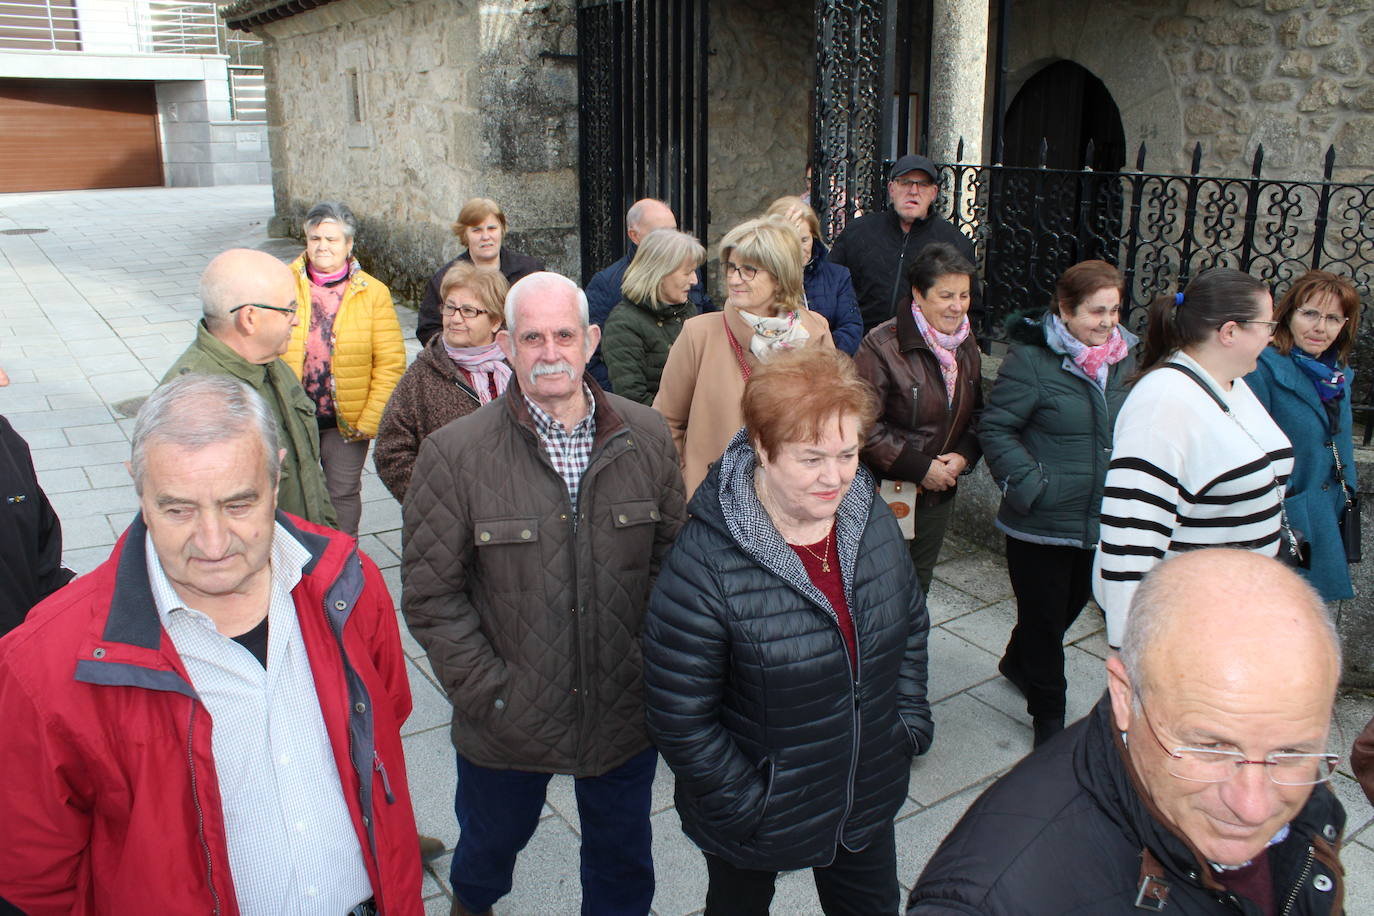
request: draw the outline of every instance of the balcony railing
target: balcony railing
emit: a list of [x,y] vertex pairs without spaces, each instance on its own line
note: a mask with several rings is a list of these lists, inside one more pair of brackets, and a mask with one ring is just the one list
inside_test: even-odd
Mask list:
[[174,0],[65,0],[0,0],[0,50],[72,51],[111,54],[151,53],[158,54],[228,55],[232,64],[261,64],[256,52],[261,42],[227,30],[219,18],[215,2],[181,2]]

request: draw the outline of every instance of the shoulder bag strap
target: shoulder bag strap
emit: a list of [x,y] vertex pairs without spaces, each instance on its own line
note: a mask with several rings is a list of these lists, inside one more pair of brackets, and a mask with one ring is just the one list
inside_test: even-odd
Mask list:
[[722,309],[722,319],[726,334],[736,356],[742,373],[743,379],[747,382],[751,375],[751,370],[744,356],[741,346],[729,326],[726,317],[725,311]]

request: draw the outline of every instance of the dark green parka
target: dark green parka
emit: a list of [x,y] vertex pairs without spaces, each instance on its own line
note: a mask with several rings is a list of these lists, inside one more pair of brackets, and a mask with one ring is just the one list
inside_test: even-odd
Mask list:
[[612,388],[615,393],[650,406],[659,388],[662,373],[669,351],[680,332],[685,320],[697,314],[698,308],[690,301],[678,305],[662,304],[655,308],[647,303],[636,303],[623,299],[611,312],[606,322],[601,347],[601,355],[608,369]]
[[[978,435],[989,470],[1004,495],[995,524],[1008,535],[1033,543],[1076,546],[1087,550],[1097,545],[1103,485],[1111,455],[1114,425],[1136,365],[1133,353],[1109,368],[1105,392],[1074,363],[1059,341],[1047,334],[1048,311],[1032,310],[1011,315],[1006,322],[1007,337],[1014,345],[1003,363],[979,421]],[[1121,332],[1129,348],[1136,346],[1136,337],[1122,327]]]

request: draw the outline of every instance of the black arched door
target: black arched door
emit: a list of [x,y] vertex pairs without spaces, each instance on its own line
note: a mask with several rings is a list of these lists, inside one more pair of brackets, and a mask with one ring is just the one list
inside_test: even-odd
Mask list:
[[1000,311],[1048,304],[1056,278],[1070,265],[1094,257],[1118,263],[1124,201],[1119,173],[1125,162],[1125,140],[1119,110],[1103,82],[1073,61],[1058,61],[1037,72],[1019,91],[1006,111],[1002,164],[993,181],[997,208],[1015,218],[999,219],[992,230],[986,270],[990,301],[1004,303]]

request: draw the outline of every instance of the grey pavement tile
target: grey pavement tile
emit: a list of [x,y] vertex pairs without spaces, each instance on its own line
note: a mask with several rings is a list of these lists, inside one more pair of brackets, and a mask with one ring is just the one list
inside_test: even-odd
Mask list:
[[384,500],[396,502],[379,477],[371,470],[373,466],[371,454],[366,459],[365,466],[366,470],[362,478],[362,486],[361,495],[365,503]]
[[521,852],[516,864],[512,892],[494,906],[495,916],[579,916],[581,901],[580,882],[576,855],[577,839],[569,827],[560,818],[551,817],[542,819],[528,846]]
[[128,441],[122,429],[114,422],[94,425],[70,427],[63,430],[67,441],[70,445],[76,446],[110,442],[124,442]]
[[430,897],[426,897],[423,902],[426,916],[448,916],[451,910],[451,898],[445,894],[441,894]]
[[[91,483],[79,467],[64,467],[42,472],[38,476],[38,483],[51,501],[55,493],[72,493],[78,490],[86,490],[91,489]],[[38,430],[37,434],[54,433],[60,434],[60,430]],[[34,443],[30,441],[29,445],[31,449]]]
[[921,805],[929,806],[1007,769],[1031,750],[1032,737],[1031,730],[969,695],[958,695],[935,705],[933,709],[935,730],[931,750],[915,760],[908,794]]
[[389,530],[399,529],[401,525],[401,506],[388,496],[387,500],[377,500],[364,504],[363,511],[359,526],[359,534],[371,534]]
[[954,633],[1000,658],[1016,622],[1016,607],[1012,599],[997,602],[979,610],[943,624],[944,629]]
[[10,416],[8,406],[0,395],[0,413],[5,413],[9,418],[13,426],[22,433],[31,429],[46,429],[107,423],[111,421],[112,415],[108,407],[90,407],[67,410],[51,410],[25,414],[21,416]]
[[146,396],[156,387],[160,376],[155,376],[143,366],[136,370],[123,372],[102,373],[91,376],[91,383],[105,403],[114,403],[131,397]]
[[965,615],[984,606],[989,602],[940,581],[938,570],[927,595],[927,608],[933,626],[937,626],[947,621]]
[[1105,628],[1077,641],[1073,644],[1105,661],[1111,651],[1106,639]]
[[55,365],[40,366],[34,369],[33,373],[39,382],[51,382],[75,379],[84,379],[85,375],[78,366],[68,360],[68,364],[64,365],[59,364]]
[[929,670],[928,679],[928,694],[932,702],[937,702],[997,675],[996,664],[998,657],[937,626],[931,631],[928,643]]
[[87,393],[73,394],[64,394],[50,395],[47,399],[50,409],[57,410],[98,406],[107,402],[93,390]]
[[403,737],[402,741],[405,751],[408,781],[419,833],[441,839],[447,848],[452,848],[458,837],[458,826],[452,809],[457,778],[455,755],[451,742],[449,728],[445,726],[424,732]]
[[1076,643],[1096,633],[1105,632],[1105,620],[1102,612],[1095,602],[1089,601],[1088,605],[1082,610],[1065,635],[1065,644]]
[[107,552],[117,539],[114,532],[103,515],[87,516],[64,516],[59,512],[62,528],[64,555],[68,552],[85,548],[103,547]]
[[[422,883],[422,895],[427,898],[435,894],[443,894],[447,905],[450,896],[448,876],[452,858],[452,850],[424,866],[424,875]],[[449,913],[445,908],[444,913]]]
[[947,583],[988,602],[998,601],[1013,596],[1003,558],[986,551],[979,551],[939,564],[934,573]]
[[398,565],[385,568],[381,568],[382,575],[392,599],[394,606],[399,609],[401,605],[402,592],[401,583],[401,571]]
[[704,859],[701,852],[682,832],[679,818],[675,810],[670,809],[654,816],[651,821],[656,886],[652,909],[655,916],[684,916],[701,911],[705,901],[707,878]]
[[76,356],[76,362],[88,374],[137,371],[143,368],[139,359],[121,347],[121,352],[87,356]]
[[126,480],[126,485],[95,490],[74,491],[65,493],[50,494],[50,499],[60,518],[124,514],[131,515],[138,509],[138,500],[133,488]]
[[68,549],[64,543],[63,558],[63,565],[74,570],[79,575],[83,575],[92,571],[109,557],[111,550],[109,546],[102,546],[74,549]]
[[411,658],[422,657],[426,655],[425,651],[411,634],[401,611],[396,611],[403,649],[406,655]]
[[1357,781],[1344,773],[1338,772],[1332,778],[1330,786],[1343,806],[1347,816],[1346,833],[1348,837],[1362,832],[1374,822],[1374,809]]
[[397,565],[399,560],[394,552],[382,541],[375,535],[363,535],[358,538],[358,547],[375,562],[381,568]]
[[412,699],[412,710],[402,729],[402,733],[406,735],[417,733],[435,727],[445,727],[452,721],[452,708],[447,699],[432,680],[414,663],[408,661],[406,667]]
[[[1068,685],[1066,696],[1066,721],[1072,722],[1088,714],[1100,698],[1106,687],[1106,674],[1102,660],[1076,647],[1070,647],[1065,650],[1065,672]],[[1020,722],[1029,725],[1031,720],[1026,710],[1025,699],[1012,684],[1000,675],[971,689],[968,693]]]
[[770,909],[772,913],[787,914],[820,914],[821,910],[815,886],[813,872],[809,869],[801,869],[780,873],[775,884],[775,895]]
[[1374,912],[1374,852],[1362,844],[1356,843],[1343,847],[1341,854],[1341,863],[1345,869],[1345,900],[1347,916],[1371,916]]
[[914,886],[921,872],[941,842],[991,781],[985,780],[943,800],[939,803],[898,821],[895,826],[898,872],[898,878],[905,891]]
[[85,445],[33,450],[32,454],[35,468],[42,470],[54,468],[76,467],[127,460],[129,453],[129,446],[127,442],[105,442]]
[[23,433],[22,437],[26,442],[31,450],[35,449],[63,447],[70,443],[61,429],[35,429]]
[[391,529],[383,531],[376,532],[374,536],[387,545],[390,550],[398,557],[402,556],[402,538],[400,529]]

